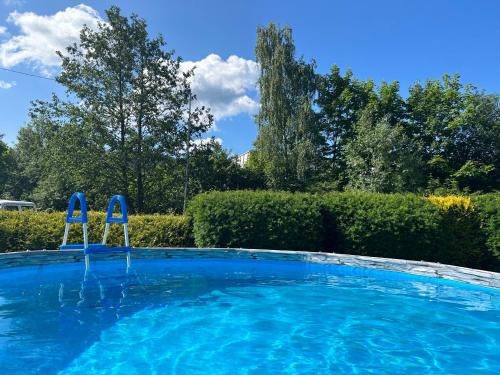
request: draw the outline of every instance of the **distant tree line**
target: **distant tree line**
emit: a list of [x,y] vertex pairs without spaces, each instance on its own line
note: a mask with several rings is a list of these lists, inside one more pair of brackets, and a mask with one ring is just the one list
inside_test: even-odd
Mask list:
[[136,16],[124,17],[116,6],[106,11],[107,21],[94,30],[84,27],[77,43],[58,53],[62,62],[62,70],[56,80],[66,88],[67,95],[61,98],[54,95],[50,101],[34,101],[30,110],[28,124],[19,131],[17,144],[11,149],[0,139],[0,197],[34,200],[41,208],[60,210],[65,208],[68,196],[74,191],[84,190],[95,207],[103,207],[110,194],[125,194],[133,212],[182,212],[186,187],[188,198],[200,192],[212,190],[257,189],[322,192],[351,189],[379,192],[414,192],[421,193],[493,191],[500,187],[500,100],[498,94],[489,94],[470,85],[464,85],[456,75],[412,85],[406,98],[401,96],[398,82],[380,84],[356,79],[350,71],[343,73],[335,64],[327,75],[318,74],[314,63],[296,57],[291,29],[270,24],[257,30],[256,58],[261,70],[259,81],[260,110],[256,117],[258,136],[248,162],[244,167],[238,165],[236,158],[215,141],[195,142],[214,124],[209,108],[198,107],[188,81],[193,71],[183,72],[172,51],[166,51],[163,37],[149,37],[146,22]]
[[250,161],[251,167],[263,174],[266,186],[272,189],[321,191],[355,189],[377,192],[415,192],[426,193],[490,191],[500,188],[500,102],[498,94],[488,94],[471,85],[463,85],[458,75],[444,75],[442,80],[430,80],[424,83],[417,82],[410,87],[406,99],[401,96],[398,82],[382,83],[377,87],[373,81],[356,80],[350,70],[343,75],[335,64],[327,75],[314,74],[315,64],[296,58],[291,28],[272,25],[258,29],[256,55],[261,71],[259,82],[261,108],[257,118],[259,133]]

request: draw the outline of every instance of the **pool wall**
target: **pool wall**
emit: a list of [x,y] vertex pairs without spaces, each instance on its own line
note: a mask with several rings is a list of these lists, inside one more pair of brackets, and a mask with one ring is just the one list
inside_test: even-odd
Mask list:
[[[132,250],[132,263],[134,258],[146,259],[173,258],[221,258],[244,259],[285,260],[341,265],[377,269],[452,280],[472,284],[500,289],[500,273],[473,269],[437,263],[386,258],[379,258],[354,255],[331,253],[292,251],[252,249],[216,248],[141,248]],[[31,251],[4,253],[0,254],[0,269],[23,266],[30,266],[59,263],[78,262],[84,262],[84,257],[82,251],[38,250],[40,251]],[[123,258],[125,263],[124,255],[119,253],[91,255],[93,260],[118,259]]]

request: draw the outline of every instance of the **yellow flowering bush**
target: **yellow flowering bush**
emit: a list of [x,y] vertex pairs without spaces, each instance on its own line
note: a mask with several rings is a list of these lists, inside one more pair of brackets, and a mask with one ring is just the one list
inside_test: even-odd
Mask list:
[[450,196],[432,196],[428,197],[429,201],[430,201],[436,206],[442,209],[447,210],[454,208],[462,209],[466,211],[470,211],[474,209],[474,206],[471,199],[469,197],[452,195]]

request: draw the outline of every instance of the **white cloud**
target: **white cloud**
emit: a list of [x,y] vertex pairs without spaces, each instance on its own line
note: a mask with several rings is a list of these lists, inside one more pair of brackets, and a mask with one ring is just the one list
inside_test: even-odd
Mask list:
[[211,137],[209,138],[204,138],[196,139],[191,142],[194,146],[198,146],[202,145],[211,144],[212,142],[222,145],[223,142],[221,138],[217,137]]
[[0,26],[0,35],[3,35],[7,33],[7,30],[5,26]]
[[211,54],[201,60],[197,61],[187,61],[182,63],[182,70],[188,70],[195,67],[194,76],[191,82],[191,86],[200,104],[209,107],[216,120],[220,120],[221,118],[234,116],[242,113],[255,114],[258,110],[258,102],[249,95],[256,95],[256,84],[259,74],[259,69],[258,65],[255,61],[242,58],[234,55],[225,60],[215,54]]
[[0,80],[0,89],[9,89],[15,86],[17,84],[14,81],[10,82],[5,82],[7,81]]
[[69,7],[52,15],[39,15],[32,12],[26,12],[20,13],[16,11],[9,14],[8,21],[19,28],[20,34],[11,37],[0,44],[0,64],[6,67],[10,67],[25,62],[30,63],[43,71],[50,67],[60,66],[60,58],[55,54],[57,50],[63,51],[69,45],[78,40],[80,31],[84,24],[95,28],[100,18],[96,10],[86,5],[82,4],[73,7]]
[[[205,138],[200,138],[192,140],[189,143],[189,150],[192,151],[196,149],[197,147],[214,143],[221,145],[223,144],[223,140],[221,138],[217,137],[209,137]],[[182,154],[186,153],[185,152],[186,146],[188,144],[184,143],[184,145],[183,150],[179,152]]]

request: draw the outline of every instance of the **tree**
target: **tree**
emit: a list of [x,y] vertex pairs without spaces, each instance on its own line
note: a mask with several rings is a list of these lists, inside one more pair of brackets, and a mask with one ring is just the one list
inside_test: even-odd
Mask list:
[[217,142],[212,140],[208,142],[199,144],[194,147],[191,154],[190,163],[191,176],[189,185],[191,197],[202,192],[216,190],[221,191],[239,189],[250,189],[259,187],[251,173],[238,165],[236,156],[230,154]]
[[459,189],[468,189],[474,191],[488,191],[500,188],[500,97],[496,95],[489,95],[468,86],[463,94],[463,109],[451,125],[452,131],[451,141],[448,150],[448,156],[449,164],[452,168],[452,174],[450,179],[456,181]]
[[460,189],[468,188],[474,190],[491,190],[500,185],[500,103],[498,95],[488,95],[472,86],[462,84],[458,75],[444,75],[442,80],[427,81],[424,85],[417,83],[411,87],[407,103],[408,122],[406,128],[407,134],[419,140],[423,146],[423,159],[426,164],[425,171],[431,187],[457,184]]
[[20,130],[15,152],[18,167],[15,174],[12,191],[12,195],[18,198],[33,200],[42,208],[51,208],[61,210],[66,209],[68,196],[75,191],[85,191],[90,202],[99,207],[104,207],[108,198],[117,187],[112,174],[108,172],[112,163],[104,146],[96,135],[91,122],[83,120],[76,106],[62,102],[55,97],[50,103],[42,102],[34,102],[30,112],[30,120],[28,125]]
[[[254,189],[262,188],[263,184],[257,173],[250,169],[239,167],[236,156],[232,155],[217,142],[212,140],[195,143],[191,143],[189,162],[188,200],[202,192],[215,190]],[[174,212],[179,213],[183,211],[184,182],[186,158],[180,157],[168,159],[164,168],[169,173],[162,173],[158,175],[157,183],[152,187],[154,193],[152,198],[148,201],[152,206],[149,212]]]
[[371,111],[375,121],[379,121],[384,119],[392,126],[402,123],[406,117],[406,113],[405,102],[402,98],[399,92],[400,90],[399,82],[395,81],[390,83],[382,82],[379,87],[376,94],[374,93],[371,94],[367,106]]
[[354,138],[346,146],[346,162],[349,188],[358,189],[367,191],[389,193],[396,192],[417,191],[422,185],[422,163],[417,145],[404,134],[402,126],[398,125],[392,126],[388,117],[376,122],[373,113],[366,108],[356,126]]
[[338,66],[334,65],[329,74],[320,77],[318,83],[318,95],[316,102],[319,108],[319,117],[323,139],[323,143],[321,152],[325,159],[327,172],[324,178],[339,181],[344,180],[343,171],[345,170],[344,147],[354,134],[354,126],[359,117],[361,110],[365,108],[368,104],[371,96],[373,96],[374,85],[373,81],[360,81],[354,78],[351,70],[347,71],[343,77]]
[[[106,11],[107,22],[99,23],[97,31],[86,27],[81,31],[79,43],[69,46],[65,53],[59,52],[62,62],[62,71],[57,80],[64,85],[70,95],[76,97],[78,110],[82,118],[91,125],[95,138],[99,140],[109,157],[110,166],[105,170],[117,183],[118,191],[125,195],[136,213],[145,211],[145,200],[150,198],[149,187],[157,176],[155,172],[162,165],[165,158],[175,155],[185,142],[187,104],[192,95],[188,82],[191,72],[180,72],[180,58],[174,59],[173,52],[164,50],[165,43],[162,37],[149,38],[145,21],[134,15],[129,19],[121,16],[119,8],[112,7]],[[191,112],[190,131],[192,135],[200,134],[212,124],[212,118],[204,108],[194,108]]]
[[4,135],[0,134],[0,196],[4,195],[8,190],[8,185],[11,180],[12,176],[14,172],[14,158],[11,149],[3,141],[3,136]]
[[301,189],[310,181],[316,167],[315,162],[318,151],[318,140],[319,128],[311,107],[316,87],[316,76],[314,72],[314,63],[308,64],[301,59],[295,60],[295,48],[290,27],[280,28],[272,23],[266,28],[258,28],[257,33],[256,59],[260,67],[259,87],[260,91],[260,110],[256,118],[259,132],[256,144],[256,157],[262,161],[255,164],[261,165],[269,187],[275,189],[295,190]]
[[316,103],[320,109],[319,114],[322,130],[323,141],[322,154],[326,163],[326,172],[323,176],[323,180],[331,180],[330,184],[338,188],[344,187],[347,182],[345,171],[346,167],[345,160],[345,147],[354,137],[356,123],[365,109],[369,108],[375,122],[385,118],[392,126],[404,120],[405,114],[405,104],[399,93],[399,82],[388,83],[383,82],[377,90],[372,80],[362,81],[353,78],[352,71],[348,70],[343,77],[338,66],[334,65],[329,73],[319,79],[318,97]]

